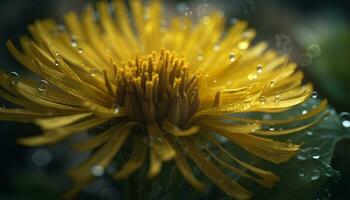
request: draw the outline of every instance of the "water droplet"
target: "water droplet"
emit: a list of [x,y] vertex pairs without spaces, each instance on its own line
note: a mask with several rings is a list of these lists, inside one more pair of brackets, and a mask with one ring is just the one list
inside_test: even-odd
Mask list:
[[60,63],[57,59],[56,61],[55,59],[54,64],[56,67],[60,66]]
[[327,177],[332,177],[334,175],[332,167],[328,165],[327,167],[326,165],[325,174]]
[[309,136],[313,136],[315,134],[311,131],[308,131],[305,133]]
[[230,53],[229,56],[229,61],[231,62],[235,62],[236,58],[236,55],[234,53]]
[[312,57],[314,58],[320,56],[321,54],[321,49],[319,45],[317,44],[312,44],[308,46],[307,51],[311,56]]
[[302,160],[302,161],[307,159],[308,158],[308,154],[307,154],[306,150],[303,149],[299,151],[297,157],[298,160]]
[[307,110],[303,110],[302,113],[302,115],[305,115],[309,112]]
[[346,128],[349,128],[350,126],[350,113],[346,112],[342,112],[341,114],[340,112],[340,117],[342,122],[342,126]]
[[119,113],[120,109],[119,110],[119,105],[113,105],[112,108],[114,113],[117,114]]
[[312,96],[313,99],[316,99],[318,97],[318,93],[315,91],[313,91]]
[[81,54],[83,53],[83,49],[82,48],[78,48],[78,53]]
[[312,148],[310,153],[313,159],[319,159],[320,158],[319,149],[318,147],[313,147],[315,148]]
[[306,174],[306,170],[303,168],[301,168],[298,173],[299,177],[305,177]]
[[267,100],[265,96],[261,96],[260,95],[259,100],[261,104],[265,104]]
[[319,179],[320,178],[320,174],[319,170],[313,170],[311,175],[310,178],[310,179],[314,181]]
[[8,83],[10,86],[14,86],[18,83],[19,79],[19,76],[17,72],[10,72],[8,75]]
[[97,69],[93,67],[93,68],[90,69],[90,72],[89,72],[92,77],[95,77],[97,73]]
[[312,56],[310,54],[306,53],[299,56],[299,64],[304,67],[310,66],[312,63]]
[[278,93],[275,97],[274,102],[276,102],[276,103],[280,101],[280,95]]
[[43,167],[47,166],[51,161],[52,160],[52,156],[50,152],[49,151],[44,149],[42,149],[35,151],[32,155],[32,161],[36,166]]
[[45,80],[40,80],[38,84],[38,91],[42,93],[46,92],[48,89],[49,83]]
[[270,88],[274,87],[276,82],[274,81],[276,80],[271,80],[269,84],[269,87],[272,87]]
[[96,165],[92,167],[91,170],[91,174],[97,177],[99,177],[103,176],[105,171],[103,166],[97,165]]
[[276,128],[273,126],[271,126],[267,129],[269,129],[269,131],[275,131]]
[[77,41],[73,38],[71,40],[71,46],[74,48],[76,48],[78,45]]
[[263,65],[259,64],[257,67],[257,73],[260,74],[263,72]]

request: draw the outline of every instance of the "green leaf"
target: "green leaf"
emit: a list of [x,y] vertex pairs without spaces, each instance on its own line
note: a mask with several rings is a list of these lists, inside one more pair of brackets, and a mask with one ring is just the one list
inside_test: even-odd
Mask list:
[[[275,173],[280,177],[280,181],[271,189],[266,189],[245,180],[241,180],[242,185],[253,190],[255,194],[253,199],[272,199],[276,200],[303,199],[314,199],[323,187],[330,184],[339,178],[339,173],[333,169],[330,165],[336,143],[341,140],[350,136],[350,130],[345,128],[342,126],[340,117],[332,109],[328,109],[329,115],[316,126],[311,129],[285,137],[280,137],[274,138],[283,141],[288,141],[297,144],[303,144],[301,149],[296,157],[285,163],[277,165],[269,163],[261,159],[251,159],[255,166],[258,166],[263,169],[267,169]],[[310,102],[288,112],[271,117],[274,118],[285,118],[289,116],[304,112],[317,104],[317,100],[310,100]],[[239,156],[250,156],[247,154]]]

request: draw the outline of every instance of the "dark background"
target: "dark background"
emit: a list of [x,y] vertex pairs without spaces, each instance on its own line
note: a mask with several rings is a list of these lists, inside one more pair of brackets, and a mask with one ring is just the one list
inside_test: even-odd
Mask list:
[[[313,58],[311,62],[302,68],[305,72],[308,79],[315,83],[316,88],[320,95],[329,99],[331,104],[339,112],[350,111],[349,103],[350,69],[349,65],[350,35],[350,17],[349,13],[350,3],[345,0],[272,0],[256,1],[248,0],[200,0],[196,1],[184,1],[193,11],[194,18],[196,6],[203,4],[213,5],[224,10],[225,14],[229,20],[233,18],[247,19],[253,27],[257,29],[258,37],[256,41],[265,40],[269,41],[271,46],[284,53],[290,54],[292,60],[304,64],[300,58],[307,50],[308,45],[317,43],[323,52],[319,57]],[[57,198],[57,194],[64,189],[61,185],[68,185],[66,178],[60,176],[71,163],[67,162],[75,155],[61,145],[47,149],[45,148],[30,149],[19,146],[15,143],[15,139],[21,136],[40,133],[39,129],[33,125],[27,124],[4,122],[0,122],[0,199],[44,199]],[[27,34],[27,26],[40,18],[55,18],[60,20],[60,16],[71,10],[80,11],[85,3],[94,1],[64,0],[0,0],[0,62],[1,70],[23,73],[23,69],[9,54],[5,46],[6,40],[10,39],[15,41],[22,35]],[[350,198],[350,141],[342,141],[337,146],[332,164],[333,167],[341,172],[342,178],[330,188],[331,199],[344,200]],[[89,199],[99,199],[102,185],[112,186],[108,179],[96,183],[95,187],[85,192]],[[115,198],[121,195],[116,190],[103,190],[107,195],[100,197],[106,199],[113,194]],[[175,10],[179,1],[165,1]],[[10,106],[5,102],[0,101],[0,105]]]

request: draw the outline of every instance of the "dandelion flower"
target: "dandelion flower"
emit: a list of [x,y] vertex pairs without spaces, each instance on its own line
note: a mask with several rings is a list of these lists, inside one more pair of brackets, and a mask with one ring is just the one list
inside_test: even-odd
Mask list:
[[[87,6],[80,18],[73,11],[64,17],[65,25],[59,25],[51,19],[39,20],[29,27],[32,38],[25,36],[20,38],[22,50],[18,50],[11,41],[7,43],[10,52],[18,61],[36,75],[38,79],[20,76],[16,73],[1,73],[1,97],[19,107],[0,109],[0,119],[35,123],[43,129],[43,135],[17,139],[19,143],[28,146],[53,144],[95,128],[103,126],[101,133],[94,133],[92,137],[74,144],[75,149],[94,152],[87,160],[68,173],[76,184],[67,195],[72,197],[96,177],[90,172],[92,168],[105,169],[118,154],[126,143],[131,144],[133,151],[130,157],[112,176],[116,180],[125,179],[149,162],[147,177],[152,178],[159,174],[164,162],[173,162],[189,184],[199,191],[204,190],[204,183],[195,176],[189,162],[193,162],[205,176],[227,194],[237,199],[249,199],[254,193],[240,184],[226,172],[230,171],[241,178],[252,180],[265,187],[272,187],[280,179],[274,173],[254,166],[226,149],[218,139],[222,137],[254,156],[277,164],[288,161],[300,149],[299,145],[274,140],[271,136],[291,134],[309,128],[323,118],[326,101],[306,113],[286,119],[274,120],[252,118],[241,113],[278,113],[286,111],[306,101],[312,93],[312,85],[302,83],[303,75],[287,58],[267,49],[267,44],[263,42],[252,46],[251,42],[256,32],[248,27],[247,22],[239,21],[225,32],[225,19],[221,13],[214,12],[195,23],[187,16],[174,17],[166,21],[162,13],[162,1],[152,0],[146,8],[140,0],[131,0],[128,7],[122,0],[115,0],[112,13],[108,2],[97,2],[98,20],[92,6]],[[282,129],[268,130],[266,126],[280,127],[307,120],[307,124]]]

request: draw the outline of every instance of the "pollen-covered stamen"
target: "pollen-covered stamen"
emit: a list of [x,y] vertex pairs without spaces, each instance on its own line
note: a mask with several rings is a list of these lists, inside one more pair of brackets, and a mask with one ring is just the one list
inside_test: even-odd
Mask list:
[[199,74],[190,72],[189,65],[183,57],[179,57],[173,52],[163,50],[158,54],[154,52],[150,55],[143,56],[137,55],[134,60],[124,63],[117,70],[117,92],[116,97],[117,104],[126,107],[133,119],[149,123],[154,122],[162,123],[166,119],[181,127],[199,107],[198,86],[199,78]]

